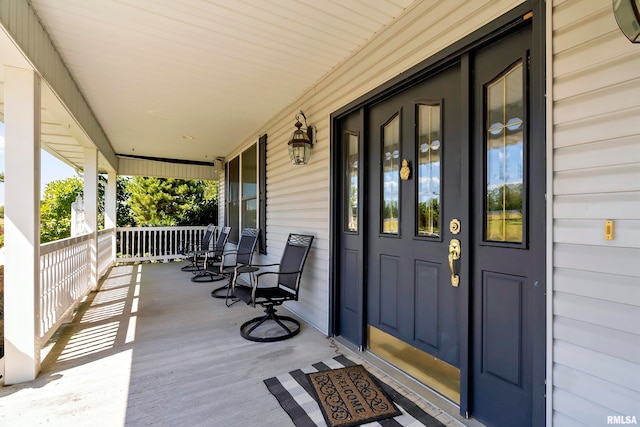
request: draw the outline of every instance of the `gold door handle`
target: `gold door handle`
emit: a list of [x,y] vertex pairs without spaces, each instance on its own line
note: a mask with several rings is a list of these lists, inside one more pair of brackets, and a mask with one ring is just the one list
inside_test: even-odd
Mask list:
[[458,287],[459,283],[459,277],[456,273],[455,269],[454,262],[455,261],[460,259],[461,251],[460,241],[457,239],[451,239],[449,245],[449,252],[448,257],[449,265],[451,273],[451,283],[453,287]]

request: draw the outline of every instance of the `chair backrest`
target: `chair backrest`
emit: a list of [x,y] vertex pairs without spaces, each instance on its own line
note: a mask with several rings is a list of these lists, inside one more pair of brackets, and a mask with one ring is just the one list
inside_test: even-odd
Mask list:
[[213,224],[209,224],[205,230],[200,245],[200,249],[205,250],[209,248],[211,240],[214,234],[216,228]]
[[222,255],[225,247],[226,246],[231,229],[231,227],[222,227],[218,236],[218,238],[213,249],[214,256],[219,259]]
[[278,285],[286,287],[295,292],[297,298],[302,271],[312,244],[314,236],[297,234],[289,234],[280,264],[279,273],[298,272],[298,274],[279,274],[278,279]]
[[253,228],[245,228],[243,229],[238,243],[237,250],[236,264],[248,265],[251,264],[252,257],[256,246],[259,235],[259,229]]

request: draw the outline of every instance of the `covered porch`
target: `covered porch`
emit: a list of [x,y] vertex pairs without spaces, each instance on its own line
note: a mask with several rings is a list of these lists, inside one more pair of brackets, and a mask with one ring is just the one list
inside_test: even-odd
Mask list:
[[[5,357],[0,360],[0,381],[10,385],[39,377],[41,348],[84,295],[94,290],[101,276],[116,258],[116,177],[137,175],[226,182],[223,161],[229,163],[263,139],[269,160],[253,170],[260,176],[260,196],[265,199],[267,174],[271,198],[269,211],[261,206],[257,215],[269,236],[270,255],[261,254],[262,262],[277,262],[283,242],[292,230],[316,235],[317,251],[308,272],[311,290],[305,295],[304,308],[299,311],[314,327],[328,334],[328,292],[329,250],[327,161],[329,156],[328,114],[312,104],[308,89],[415,2],[411,0],[380,2],[378,11],[323,3],[316,15],[322,20],[307,26],[289,26],[287,21],[308,15],[308,5],[293,0],[267,11],[241,2],[234,8],[197,2],[135,5],[109,2],[93,5],[82,2],[0,1],[1,114],[5,129],[6,220],[5,321]],[[82,173],[88,234],[75,240],[40,246],[39,219],[41,148]],[[286,145],[292,131],[294,113],[303,107],[316,131],[313,164],[307,168],[291,167]],[[213,222],[239,230],[247,225],[244,216],[228,214],[225,188],[220,188],[221,210]],[[99,173],[107,176],[104,231],[98,222]],[[71,292],[64,291],[64,301],[48,295],[49,283],[73,283]],[[300,65],[298,50],[318,52]],[[292,181],[303,183],[297,190],[288,189]],[[67,40],[78,44],[67,50]],[[265,40],[265,32],[274,36]]]
[[[569,426],[637,422],[640,397],[640,263],[639,171],[640,47],[621,31],[620,18],[638,28],[637,0],[492,0],[464,1],[377,0],[374,7],[361,1],[168,1],[0,0],[0,119],[5,126],[6,256],[5,283],[5,357],[0,360],[0,424],[129,424],[291,425],[261,382],[264,378],[332,357],[337,350],[372,363],[369,331],[374,327],[412,346],[417,328],[424,332],[422,360],[439,357],[459,372],[459,405],[448,405],[404,374],[397,377],[406,386],[470,426],[480,420],[489,425]],[[305,322],[300,336],[275,344],[248,343],[238,335],[239,324],[260,312],[238,303],[229,309],[209,297],[210,286],[192,284],[174,263],[112,268],[117,253],[116,177],[122,175],[220,181],[217,225],[261,229],[265,237],[254,262],[277,263],[289,232],[315,236],[300,299],[286,308]],[[87,235],[40,246],[40,155],[42,148],[83,173]],[[519,238],[491,237],[489,223],[496,219],[519,226]],[[307,132],[302,138],[312,157],[292,154],[294,124],[301,119]],[[104,231],[98,221],[99,174],[107,176]],[[61,305],[46,292],[57,279],[73,286]],[[488,203],[496,176],[502,184],[501,218]],[[518,190],[516,209],[506,204],[508,188]],[[420,162],[432,165],[433,174],[420,173]],[[500,145],[491,143],[500,128],[503,136]],[[426,213],[434,222],[418,227]],[[487,158],[505,159],[494,168]]]
[[366,365],[369,370],[408,395],[426,411],[446,425],[463,425],[416,393],[417,384],[402,384],[394,381],[392,371],[362,353],[355,353],[304,323],[300,334],[294,339],[273,343],[257,343],[241,339],[238,329],[244,321],[259,314],[259,309],[240,304],[227,308],[222,300],[210,298],[211,283],[191,283],[190,274],[180,271],[181,262],[147,264],[126,264],[113,267],[96,292],[92,292],[80,306],[72,321],[61,328],[50,347],[46,347],[40,375],[33,381],[0,388],[0,425],[36,425],[51,422],[61,425],[262,425],[285,426],[293,424],[263,383],[264,379],[343,354],[355,361]]

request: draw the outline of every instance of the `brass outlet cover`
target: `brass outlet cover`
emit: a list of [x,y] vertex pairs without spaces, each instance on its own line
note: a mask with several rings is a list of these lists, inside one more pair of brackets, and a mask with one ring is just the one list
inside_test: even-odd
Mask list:
[[612,220],[606,220],[605,223],[605,240],[614,240],[614,221]]

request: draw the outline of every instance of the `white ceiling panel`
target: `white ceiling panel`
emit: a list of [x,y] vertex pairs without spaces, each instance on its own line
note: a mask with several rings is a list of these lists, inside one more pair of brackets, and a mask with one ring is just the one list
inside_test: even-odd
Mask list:
[[[228,154],[235,146],[258,132],[260,127],[370,39],[415,1],[412,0],[33,0],[29,1],[104,130],[115,152],[120,154],[204,161]],[[51,136],[51,143],[60,144],[61,135]],[[184,135],[194,136],[193,140],[185,142]]]

